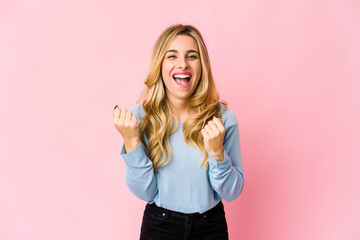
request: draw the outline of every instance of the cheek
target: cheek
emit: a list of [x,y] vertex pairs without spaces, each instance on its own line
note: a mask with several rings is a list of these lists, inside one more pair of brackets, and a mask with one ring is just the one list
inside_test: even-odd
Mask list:
[[168,74],[167,72],[168,72],[166,67],[163,63],[161,70],[161,75],[164,80],[165,80],[165,79]]
[[172,68],[173,67],[169,64],[163,64],[162,67],[162,74],[164,77],[169,76]]
[[196,70],[197,74],[201,74],[201,71],[202,69],[200,61],[198,62],[197,63],[194,67]]
[[172,81],[172,79],[169,74],[169,73],[170,72],[165,69],[163,69],[162,72],[162,79],[164,84],[167,85]]
[[197,65],[197,71],[196,69],[198,79],[200,79],[200,78],[202,74],[202,69],[200,63],[198,67]]

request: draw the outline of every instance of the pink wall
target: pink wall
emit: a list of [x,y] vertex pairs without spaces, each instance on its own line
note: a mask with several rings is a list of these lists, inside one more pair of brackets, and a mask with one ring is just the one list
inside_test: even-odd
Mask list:
[[122,139],[112,124],[112,111],[115,104],[128,108],[135,103],[148,71],[151,49],[156,39],[163,29],[173,23],[193,24],[200,29],[208,46],[215,79],[222,97],[228,101],[239,120],[245,179],[245,188],[238,200],[225,204],[231,239],[252,240],[360,240],[360,139],[359,135],[360,109],[360,1],[312,1],[306,0],[278,1],[213,1],[135,1],[3,0],[0,4],[0,133],[0,240],[59,240],[138,239],[142,215],[145,203],[132,195],[125,184],[124,164],[120,154]]

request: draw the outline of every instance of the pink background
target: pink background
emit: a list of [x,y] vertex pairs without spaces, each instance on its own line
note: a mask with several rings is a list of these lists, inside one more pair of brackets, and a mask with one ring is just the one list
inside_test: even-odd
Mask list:
[[163,29],[173,23],[192,24],[200,29],[208,47],[214,76],[220,93],[238,117],[245,179],[245,187],[241,196],[233,202],[224,202],[229,226],[230,239],[253,240],[360,240],[360,139],[359,135],[360,107],[360,1],[317,1],[303,0],[281,1],[195,1],[172,1],[28,0],[1,0],[0,5],[0,149],[0,240],[100,240],[138,239],[145,202],[132,195],[126,185],[124,164],[120,154],[122,139],[112,123],[112,111],[115,104],[128,108],[135,104],[148,71],[152,46]]

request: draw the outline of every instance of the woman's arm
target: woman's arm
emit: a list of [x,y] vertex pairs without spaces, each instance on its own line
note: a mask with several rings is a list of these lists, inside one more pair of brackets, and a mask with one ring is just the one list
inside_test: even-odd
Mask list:
[[148,157],[144,148],[140,143],[136,148],[131,151],[126,153],[124,144],[121,152],[121,156],[122,156],[126,165],[126,175],[125,180],[130,190],[134,195],[143,200],[148,201],[152,201],[157,189],[157,183],[152,163]]
[[244,186],[244,180],[242,162],[240,146],[239,134],[239,130],[237,121],[235,119],[235,123],[226,128],[225,136],[223,143],[223,161],[217,161],[213,156],[209,155],[209,174],[210,182],[213,188],[218,194],[220,197],[226,201],[232,201],[238,198],[242,191]]
[[126,176],[125,180],[131,191],[135,195],[139,198],[146,201],[152,201],[157,189],[157,184],[151,160],[148,157],[141,143],[140,138],[139,124],[140,114],[138,110],[139,105],[136,105],[129,110],[123,109],[122,110],[116,105],[113,112],[113,119],[115,127],[123,137],[124,141],[123,147],[121,151],[121,155],[123,158],[126,165]]

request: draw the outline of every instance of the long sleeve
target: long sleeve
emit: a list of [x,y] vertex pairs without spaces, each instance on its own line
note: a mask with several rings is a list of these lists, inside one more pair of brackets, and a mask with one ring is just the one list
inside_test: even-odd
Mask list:
[[236,120],[236,123],[231,125],[226,130],[223,144],[224,146],[224,161],[222,162],[217,161],[211,156],[209,156],[209,174],[210,182],[213,188],[219,196],[228,202],[232,201],[239,197],[243,189],[244,185],[244,180],[240,145],[238,124]]
[[[229,201],[235,200],[241,193],[244,185],[244,181],[241,158],[239,134],[237,119],[234,113],[230,109],[226,108],[221,112],[221,116],[225,129],[225,135],[223,143],[224,149],[224,162],[218,162],[209,155],[209,166],[207,170],[200,164],[204,156],[203,152],[193,146],[188,145],[185,141],[183,130],[183,126],[184,122],[180,122],[176,131],[171,134],[169,138],[172,154],[170,162],[155,172],[153,168],[152,162],[146,149],[141,143],[134,149],[126,153],[124,145],[122,146],[121,155],[124,160],[126,170],[125,181],[132,193],[137,197],[150,203],[156,203],[156,205],[174,211],[186,213],[205,212],[213,207],[222,199]],[[141,103],[130,108],[130,111],[137,116],[138,122],[146,115]],[[143,135],[144,142],[148,145],[148,139]]]
[[121,151],[121,155],[125,161],[126,169],[126,175],[125,180],[131,192],[136,196],[141,199],[149,202],[153,200],[154,196],[157,191],[157,182],[152,163],[148,157],[142,144],[126,154],[124,144]]

